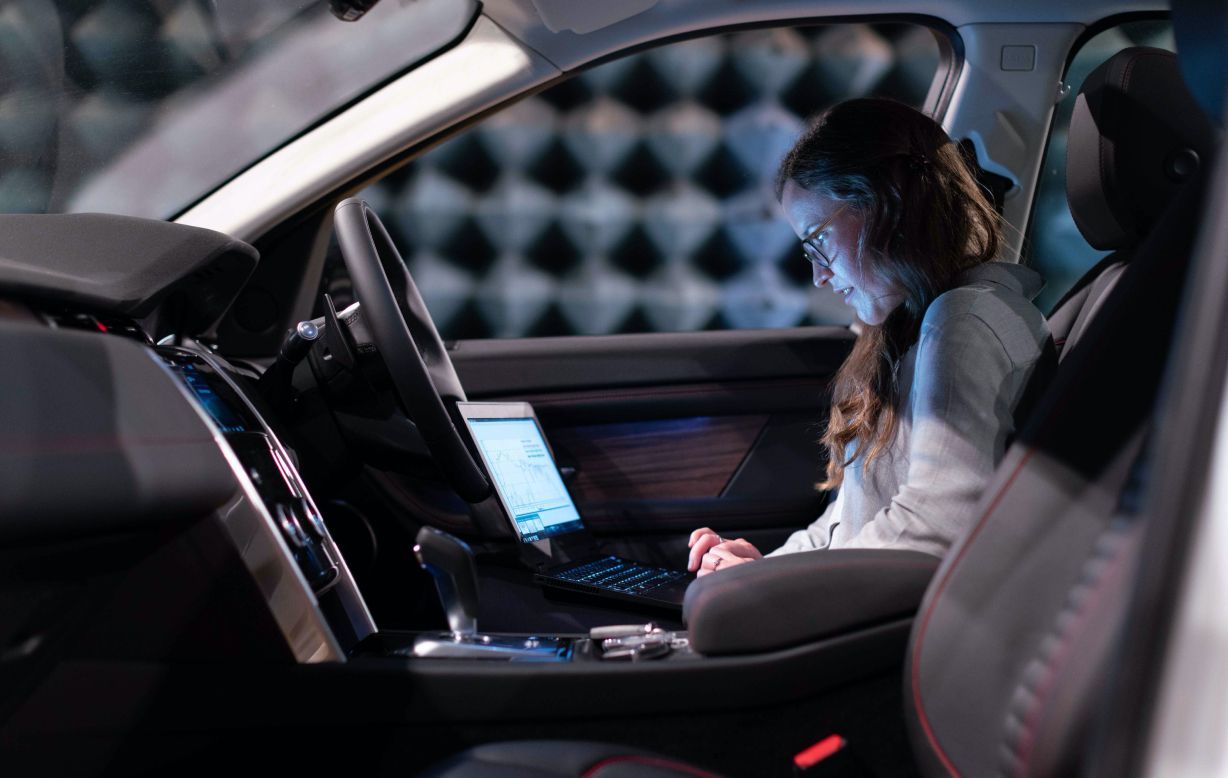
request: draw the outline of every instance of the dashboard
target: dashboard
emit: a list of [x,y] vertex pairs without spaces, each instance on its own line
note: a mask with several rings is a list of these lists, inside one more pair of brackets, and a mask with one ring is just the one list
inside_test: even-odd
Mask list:
[[[0,548],[12,570],[29,569],[42,583],[33,587],[19,575],[0,583],[0,594],[21,605],[0,617],[0,634],[51,636],[52,627],[83,618],[88,627],[109,633],[93,651],[108,653],[124,629],[133,655],[245,658],[254,642],[266,646],[265,653],[305,662],[344,660],[352,647],[374,632],[376,624],[298,469],[296,455],[279,440],[257,387],[259,371],[230,363],[192,337],[210,330],[230,308],[256,268],[259,253],[251,246],[222,233],[165,222],[105,214],[0,215],[0,374],[5,375],[5,401],[0,404]],[[48,606],[35,601],[57,587],[74,593]],[[122,628],[107,613],[129,613]],[[107,597],[109,612],[94,601]]]
[[[203,349],[161,346],[153,350],[187,391],[189,398],[215,428],[218,442],[236,462],[235,475],[242,488],[256,492],[252,504],[267,532],[269,523],[290,559],[281,561],[288,570],[290,561],[303,580],[337,646],[319,623],[321,649],[326,645],[330,650],[318,658],[339,659],[343,656],[331,650],[338,647],[345,653],[375,630],[375,624],[340,551],[296,467],[293,452],[284,447],[258,409],[258,395],[241,387],[246,377],[219,357]],[[287,632],[287,639],[294,639],[293,632]]]
[[[19,547],[35,548],[98,534],[120,537],[134,532],[153,535],[180,531],[167,527],[205,514],[221,528],[263,602],[247,605],[265,609],[297,662],[344,661],[353,647],[376,631],[373,618],[297,467],[295,453],[283,444],[268,421],[253,370],[235,366],[196,342],[154,344],[140,322],[129,317],[91,313],[58,305],[10,301],[0,308],[0,360],[11,381],[2,419],[10,434],[0,438],[0,462],[7,477],[0,512],[11,519],[0,532]],[[169,611],[188,606],[184,603],[167,602]],[[24,343],[21,352],[3,346]]]

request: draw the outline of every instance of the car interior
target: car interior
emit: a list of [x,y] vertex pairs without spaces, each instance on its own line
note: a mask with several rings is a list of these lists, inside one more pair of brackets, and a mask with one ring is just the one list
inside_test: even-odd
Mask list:
[[[351,774],[456,776],[1125,775],[1144,773],[1164,644],[1188,513],[1164,508],[1165,488],[1197,497],[1201,468],[1173,481],[1175,450],[1205,463],[1219,395],[1187,391],[1189,366],[1225,349],[1204,313],[1226,286],[1210,237],[1228,178],[1217,154],[1223,131],[1228,9],[1204,2],[1057,4],[875,2],[862,9],[837,3],[493,0],[450,4],[434,16],[436,47],[241,169],[228,171],[165,219],[109,212],[94,188],[86,212],[0,214],[0,769],[11,775],[129,775],[339,769]],[[858,335],[846,325],[451,340],[435,322],[431,293],[365,191],[439,144],[592,67],[668,43],[727,31],[854,21],[920,23],[935,30],[941,64],[922,105],[961,143],[1011,231],[1009,251],[1017,258],[1039,186],[1060,81],[1082,40],[1138,18],[1171,20],[1177,51],[1129,44],[1078,83],[1066,141],[1065,194],[1078,233],[1101,257],[1046,311],[1054,346],[1028,388],[1011,444],[978,505],[976,523],[942,559],[915,551],[851,549],[784,555],[698,578],[684,572],[689,532],[702,525],[769,549],[819,514],[830,496],[816,489],[827,387]],[[331,12],[359,26],[374,2],[332,2]]]

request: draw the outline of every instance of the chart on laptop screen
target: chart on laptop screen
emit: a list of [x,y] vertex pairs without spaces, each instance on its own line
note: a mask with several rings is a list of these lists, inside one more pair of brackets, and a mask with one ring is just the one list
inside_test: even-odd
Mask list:
[[466,420],[494,482],[502,501],[523,541],[529,542],[566,532],[580,529],[579,514],[565,487],[536,422],[530,418],[471,419]]

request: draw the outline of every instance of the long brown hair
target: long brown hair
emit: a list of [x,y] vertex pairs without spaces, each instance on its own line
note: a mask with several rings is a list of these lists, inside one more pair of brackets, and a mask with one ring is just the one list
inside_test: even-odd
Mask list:
[[842,484],[845,468],[864,455],[863,467],[885,453],[895,438],[900,410],[898,367],[903,354],[916,342],[925,311],[937,296],[951,288],[962,271],[996,257],[1001,244],[1001,222],[957,147],[934,120],[907,105],[886,99],[868,98],[842,102],[823,113],[783,159],[777,175],[777,198],[788,182],[849,205],[863,217],[864,225],[858,240],[858,261],[869,261],[904,294],[904,302],[879,326],[866,326],[835,378],[829,422],[821,440],[828,450],[827,479],[819,488],[830,489]]

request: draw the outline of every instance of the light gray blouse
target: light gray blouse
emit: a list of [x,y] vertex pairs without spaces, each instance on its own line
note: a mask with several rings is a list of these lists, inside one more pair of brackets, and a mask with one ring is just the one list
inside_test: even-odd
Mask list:
[[1049,335],[1044,318],[1031,301],[1044,285],[1038,273],[1013,263],[991,262],[968,270],[959,279],[960,285],[939,296],[926,311],[917,343],[902,356],[899,372],[902,411],[894,444],[867,468],[858,460],[847,468],[839,492],[820,517],[808,527],[793,534],[769,556],[826,548],[893,548],[919,550],[940,557],[975,519],[974,510],[1014,430],[1013,414]]

